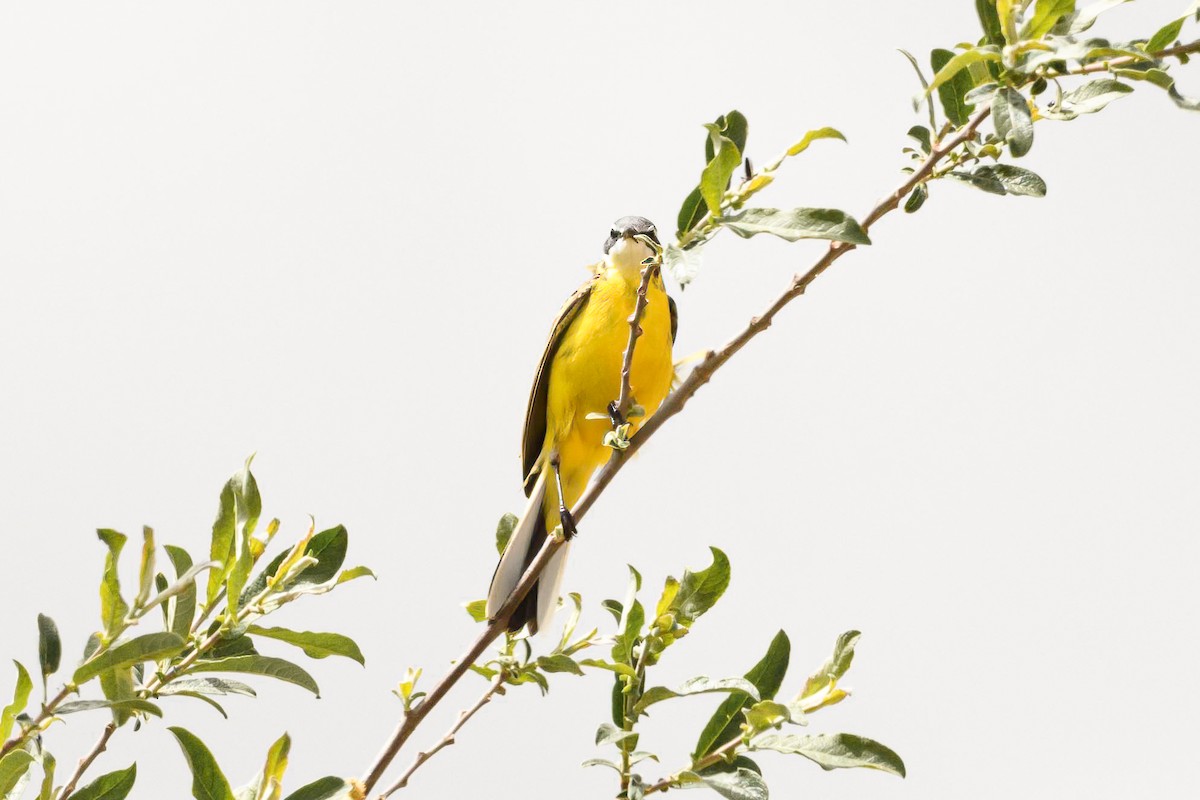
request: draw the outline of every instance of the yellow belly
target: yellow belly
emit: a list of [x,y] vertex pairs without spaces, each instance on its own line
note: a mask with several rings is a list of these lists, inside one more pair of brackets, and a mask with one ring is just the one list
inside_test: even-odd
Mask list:
[[[612,451],[602,443],[611,426],[607,414],[608,404],[617,399],[620,389],[620,373],[629,333],[628,319],[634,311],[639,278],[636,274],[628,277],[612,268],[595,281],[585,307],[566,330],[550,368],[547,402],[547,429],[542,458],[554,452],[558,454],[566,504],[570,508],[580,496],[595,470],[608,459]],[[651,283],[641,325],[643,332],[635,349],[630,378],[631,396],[646,412],[644,417],[630,420],[632,434],[656,411],[670,389],[673,377],[671,326],[667,297],[660,276]],[[544,505],[548,530],[558,523],[558,497],[551,482]],[[586,419],[589,414],[602,414],[602,419]]]

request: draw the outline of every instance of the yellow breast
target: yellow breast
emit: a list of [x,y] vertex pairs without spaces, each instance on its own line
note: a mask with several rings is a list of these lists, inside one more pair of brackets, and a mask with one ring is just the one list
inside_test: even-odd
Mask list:
[[[608,458],[610,450],[603,445],[604,434],[612,427],[607,418],[607,405],[619,396],[621,368],[629,334],[628,320],[634,310],[639,277],[610,268],[595,279],[587,302],[564,334],[550,369],[547,403],[547,431],[546,450],[558,450],[564,477],[574,472],[586,484],[587,477]],[[656,277],[649,288],[646,307],[641,324],[643,333],[635,348],[630,381],[632,398],[646,411],[646,417],[630,420],[633,432],[656,410],[669,391],[673,376],[671,328],[668,300],[660,277]],[[603,415],[603,419],[586,419],[590,413]]]

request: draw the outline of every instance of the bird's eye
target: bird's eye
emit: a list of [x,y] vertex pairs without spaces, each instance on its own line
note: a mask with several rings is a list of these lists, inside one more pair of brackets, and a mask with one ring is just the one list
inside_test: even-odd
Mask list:
[[615,238],[619,238],[619,234],[617,230],[615,228],[611,230],[610,231],[610,237]]

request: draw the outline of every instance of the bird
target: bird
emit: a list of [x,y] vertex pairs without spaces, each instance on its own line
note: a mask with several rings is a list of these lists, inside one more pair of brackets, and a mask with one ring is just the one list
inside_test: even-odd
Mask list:
[[527,503],[495,570],[486,603],[487,617],[493,620],[548,536],[561,523],[566,543],[555,553],[536,583],[508,619],[508,631],[517,632],[527,625],[531,636],[546,625],[556,609],[568,552],[576,528],[568,510],[576,503],[596,470],[612,455],[604,435],[626,421],[630,437],[651,417],[668,393],[675,377],[672,350],[678,326],[677,307],[666,291],[660,270],[655,272],[647,288],[646,300],[630,371],[630,396],[643,412],[625,421],[615,403],[621,389],[621,372],[643,268],[662,251],[655,225],[642,216],[625,216],[613,223],[603,247],[603,259],[591,267],[591,276],[566,301],[555,320],[532,385],[522,434],[522,472]]

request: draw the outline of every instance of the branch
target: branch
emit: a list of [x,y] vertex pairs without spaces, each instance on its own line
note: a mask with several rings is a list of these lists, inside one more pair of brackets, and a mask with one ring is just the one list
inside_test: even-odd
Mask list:
[[646,265],[642,271],[634,310],[628,320],[630,330],[627,345],[624,353],[620,377],[621,381],[619,393],[616,403],[617,417],[623,421],[627,416],[631,400],[630,378],[634,352],[638,338],[642,335],[641,323],[647,303],[648,288],[653,276],[658,272],[661,258],[657,256],[652,263]]
[[[731,755],[743,742],[742,737],[739,735],[692,764],[687,771],[698,772],[725,759],[727,755]],[[644,794],[651,794],[669,789],[678,779],[679,772],[674,775],[660,780],[645,789]]]
[[549,536],[502,607],[466,652],[454,664],[450,670],[402,720],[368,771],[367,775],[362,781],[364,794],[369,794],[414,730],[460,678],[464,675],[491,643],[506,630],[508,618],[529,591],[553,555],[566,542],[561,537]]
[[43,723],[52,717],[58,706],[68,697],[78,691],[78,687],[68,682],[57,695],[44,705],[41,712],[28,724],[18,723],[22,725],[21,731],[6,742],[0,748],[0,757],[24,743],[31,733],[40,729]]
[[419,752],[415,760],[395,784],[380,795],[380,800],[388,797],[397,791],[407,786],[409,780],[415,771],[442,749],[455,743],[455,737],[457,733],[473,715],[489,702],[495,694],[504,692],[503,685],[505,676],[503,670],[493,678],[489,687],[472,707],[462,712],[456,722],[439,742],[430,750],[426,752]]
[[59,796],[58,800],[66,800],[74,791],[78,782],[83,774],[100,754],[106,750],[107,743],[117,729],[116,722],[110,722],[104,729],[102,734],[92,749],[79,763],[74,773]]
[[[571,512],[576,522],[580,521],[633,453],[669,419],[679,413],[691,397],[713,374],[751,339],[769,327],[775,314],[796,297],[831,264],[855,246],[833,241],[823,256],[805,273],[796,275],[788,287],[763,314],[752,319],[747,327],[720,349],[706,353],[703,359],[630,440],[626,450],[615,450]],[[366,793],[370,793],[414,730],[495,639],[505,630],[508,618],[536,581],[550,559],[565,542],[559,538],[549,536],[503,606],[466,652],[434,687],[418,706],[403,718],[371,766],[362,782]],[[907,181],[877,204],[862,222],[864,230],[895,207],[917,186],[930,177],[935,166],[952,150],[972,137],[991,110],[985,106],[957,134],[936,147]],[[633,335],[625,356],[629,359],[637,338]],[[635,310],[634,324],[640,323]]]
[[[698,389],[710,380],[713,374],[752,339],[770,326],[775,315],[790,302],[804,293],[808,286],[842,255],[854,249],[855,245],[835,241],[830,243],[825,253],[807,272],[797,274],[782,294],[778,296],[762,314],[752,318],[746,327],[719,349],[707,352],[687,377],[646,422],[624,451],[615,451],[580,499],[572,512],[577,520],[589,509],[628,460],[666,421],[680,412]],[[929,178],[937,164],[954,149],[974,136],[976,130],[990,113],[990,107],[985,107],[975,113],[958,133],[936,146],[912,175],[900,186],[880,201],[863,219],[862,226],[866,231],[886,214],[896,209],[901,201],[917,186]]]
[[1110,60],[1095,62],[1060,74],[1078,75],[1109,71],[1113,68],[1139,63],[1149,60],[1160,60],[1171,57],[1185,56],[1189,54],[1200,53],[1200,40],[1187,44],[1173,47],[1147,54],[1145,58],[1139,58],[1131,56],[1124,56]]

